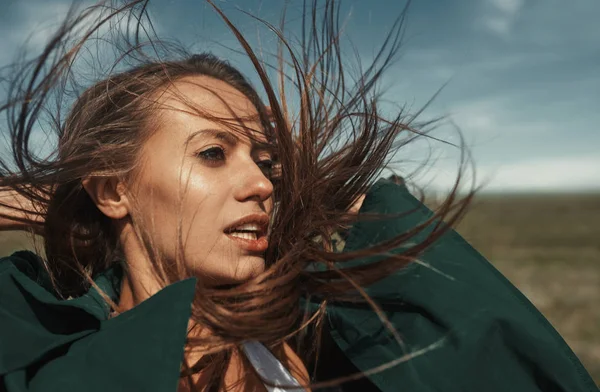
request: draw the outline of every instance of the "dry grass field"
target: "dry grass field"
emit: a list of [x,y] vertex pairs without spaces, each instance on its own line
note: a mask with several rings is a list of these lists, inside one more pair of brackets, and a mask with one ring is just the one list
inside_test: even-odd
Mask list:
[[[502,196],[480,195],[475,201],[470,211],[456,229],[515,284],[541,311],[562,335],[592,374],[597,384],[600,382],[600,194],[582,195],[540,195]],[[0,234],[0,256],[9,254],[15,250],[31,246],[25,235],[8,232]]]
[[474,202],[470,210],[457,229],[469,242],[485,256],[534,303],[560,333],[582,361],[599,386],[600,382],[600,194],[579,195],[512,195],[508,196],[494,195],[480,195]]

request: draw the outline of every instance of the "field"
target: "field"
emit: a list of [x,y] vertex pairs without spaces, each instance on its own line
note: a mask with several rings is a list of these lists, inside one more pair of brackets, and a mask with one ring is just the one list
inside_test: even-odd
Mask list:
[[[458,226],[458,231],[515,284],[541,311],[562,335],[592,374],[597,384],[600,384],[600,223],[600,194],[582,195],[520,195],[500,196],[482,195],[476,199],[469,213]],[[26,237],[17,233],[8,232],[0,234],[0,255],[5,255],[14,250],[30,246]]]
[[600,194],[563,195],[479,196],[457,229],[469,242],[485,256],[535,304],[565,339],[592,375],[596,383],[600,386],[600,223]]

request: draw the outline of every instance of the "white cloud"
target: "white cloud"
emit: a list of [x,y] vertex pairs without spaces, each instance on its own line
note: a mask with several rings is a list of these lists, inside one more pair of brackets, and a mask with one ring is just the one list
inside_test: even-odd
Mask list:
[[600,189],[600,157],[592,156],[577,157],[550,158],[510,164],[498,167],[483,167],[478,169],[482,174],[494,178],[486,190],[495,191],[513,191],[520,190],[543,191],[573,191],[592,188]]
[[[465,135],[475,137],[481,136],[487,139],[502,136],[513,138],[528,135],[540,135],[564,126],[556,121],[535,116],[529,118],[519,115],[519,108],[510,96],[497,95],[497,96],[465,101],[458,104],[453,104],[446,112],[452,121]],[[534,110],[534,106],[530,105],[530,110]]]
[[497,9],[505,14],[510,15],[515,15],[519,11],[520,11],[524,4],[524,0],[489,0],[491,5]]
[[524,4],[524,0],[488,0],[487,4],[482,10],[482,14],[476,24],[482,25],[487,30],[498,36],[505,37],[509,35],[517,17]]
[[497,35],[504,36],[509,34],[512,26],[512,19],[504,16],[495,16],[493,17],[488,17],[484,18],[483,23],[486,28]]
[[[592,156],[569,156],[565,157],[534,159],[527,161],[496,165],[476,165],[476,185],[485,184],[482,192],[576,192],[594,190],[600,190],[600,157]],[[428,171],[414,179],[419,186],[427,185],[427,189],[439,190],[444,192],[450,190],[456,179],[456,166],[446,164],[429,167]],[[468,172],[462,183],[462,191],[470,188],[473,174]]]
[[500,112],[500,104],[492,100],[478,100],[463,103],[458,105],[454,105],[449,111],[452,120],[463,130],[468,132],[485,133],[496,132],[502,117]]

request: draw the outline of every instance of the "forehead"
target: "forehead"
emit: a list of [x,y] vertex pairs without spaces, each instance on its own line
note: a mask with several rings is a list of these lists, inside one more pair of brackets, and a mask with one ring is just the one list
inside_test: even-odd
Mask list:
[[177,80],[161,91],[157,101],[159,110],[163,109],[161,115],[167,115],[172,110],[191,114],[212,116],[225,119],[237,119],[245,121],[258,121],[258,113],[252,102],[241,92],[226,82],[207,76],[189,76]]

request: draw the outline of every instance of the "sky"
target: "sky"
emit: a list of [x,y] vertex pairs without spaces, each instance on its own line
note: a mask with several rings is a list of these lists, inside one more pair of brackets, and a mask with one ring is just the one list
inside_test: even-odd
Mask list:
[[[414,112],[422,108],[435,94],[439,93],[418,118],[424,120],[446,116],[431,135],[455,143],[459,140],[456,129],[460,129],[474,162],[474,184],[485,184],[482,192],[565,192],[600,191],[600,40],[600,1],[591,0],[415,0],[409,8],[400,56],[385,76],[386,100]],[[197,51],[210,51],[227,58],[244,73],[251,73],[249,65],[225,47],[236,48],[235,39],[204,0],[150,0],[150,15],[159,36],[177,40]],[[39,51],[53,27],[69,7],[71,1],[53,0],[0,0],[0,67],[11,62],[29,36],[29,53]],[[400,0],[341,0],[341,13],[345,36],[366,63],[406,4]],[[446,190],[455,182],[460,150],[442,143],[424,141],[401,149],[395,156],[395,170],[423,187]],[[278,25],[284,1],[271,0],[215,0],[250,40],[266,51],[273,50],[275,38],[241,11],[246,11]],[[287,5],[291,21],[286,30],[299,34],[295,17],[301,8],[301,1],[290,0]],[[473,171],[468,170],[465,185],[470,187]],[[354,54],[346,45],[349,62]]]

